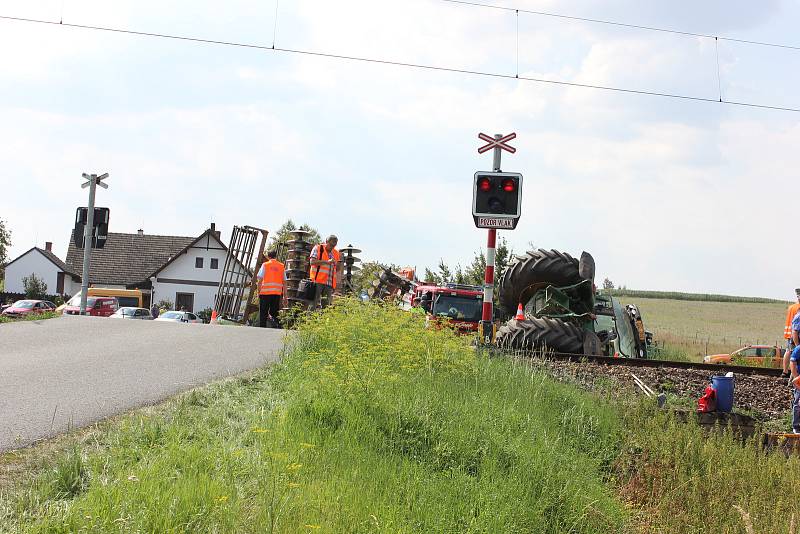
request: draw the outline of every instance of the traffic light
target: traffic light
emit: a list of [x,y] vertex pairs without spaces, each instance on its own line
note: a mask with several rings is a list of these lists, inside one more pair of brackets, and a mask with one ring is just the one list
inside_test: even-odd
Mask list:
[[522,175],[518,173],[492,172],[479,172],[474,174],[473,195],[473,216],[478,227],[489,228],[514,228],[521,214],[521,195]]
[[[103,248],[107,239],[108,231],[108,225],[110,217],[110,208],[95,208],[92,233],[92,248]],[[82,207],[76,208],[76,213],[73,237],[73,242],[77,248],[83,248],[84,244],[85,227],[88,222],[88,208]]]

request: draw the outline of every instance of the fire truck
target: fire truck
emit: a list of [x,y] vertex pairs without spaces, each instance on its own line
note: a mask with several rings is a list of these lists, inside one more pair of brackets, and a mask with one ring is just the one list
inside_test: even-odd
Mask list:
[[449,283],[442,285],[416,281],[413,268],[406,268],[394,273],[387,267],[373,283],[372,299],[398,299],[400,307],[410,309],[415,298],[419,298],[430,318],[449,322],[458,331],[466,334],[478,331],[482,314],[483,288],[478,286]]
[[[430,317],[449,321],[451,325],[462,333],[477,332],[482,315],[483,287],[448,283],[442,286],[427,283],[423,283],[414,287],[411,297],[420,299]],[[403,303],[410,306],[410,297],[407,303],[405,298]]]

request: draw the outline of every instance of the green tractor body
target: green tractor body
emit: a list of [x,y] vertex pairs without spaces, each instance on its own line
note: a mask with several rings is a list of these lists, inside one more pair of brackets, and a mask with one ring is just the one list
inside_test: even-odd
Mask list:
[[496,342],[500,347],[515,350],[548,350],[561,353],[637,358],[647,357],[647,340],[639,311],[634,305],[622,306],[616,298],[596,293],[594,283],[594,261],[588,253],[583,253],[580,262],[567,254],[555,251],[538,250],[529,252],[507,270],[501,282],[500,295],[501,304],[508,310],[516,308],[515,302],[523,304],[526,320],[511,320],[498,331]]

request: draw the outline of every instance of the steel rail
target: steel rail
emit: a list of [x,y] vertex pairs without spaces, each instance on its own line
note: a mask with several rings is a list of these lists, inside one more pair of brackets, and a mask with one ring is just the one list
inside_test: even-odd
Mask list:
[[546,359],[575,362],[586,362],[607,365],[616,365],[632,367],[665,368],[683,369],[701,371],[714,371],[724,373],[731,372],[737,374],[780,377],[783,369],[777,368],[733,365],[714,364],[695,362],[689,362],[649,359],[629,358],[619,358],[604,356],[562,353],[547,353],[543,355],[541,351],[529,350],[521,350],[507,351],[499,348],[502,353],[530,357],[538,359]]

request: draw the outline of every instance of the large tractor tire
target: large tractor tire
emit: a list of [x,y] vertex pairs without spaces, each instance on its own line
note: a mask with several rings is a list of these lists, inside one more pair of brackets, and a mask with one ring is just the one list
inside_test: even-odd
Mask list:
[[496,343],[498,347],[508,350],[550,350],[557,353],[570,354],[583,354],[585,333],[582,329],[575,325],[558,319],[544,318],[535,318],[522,321],[510,320],[498,330],[496,337]]
[[514,314],[519,303],[526,304],[535,291],[548,285],[565,286],[579,283],[582,279],[579,273],[579,261],[568,254],[554,250],[537,249],[517,257],[517,261],[506,270],[499,285],[498,297],[501,305],[507,313]]

